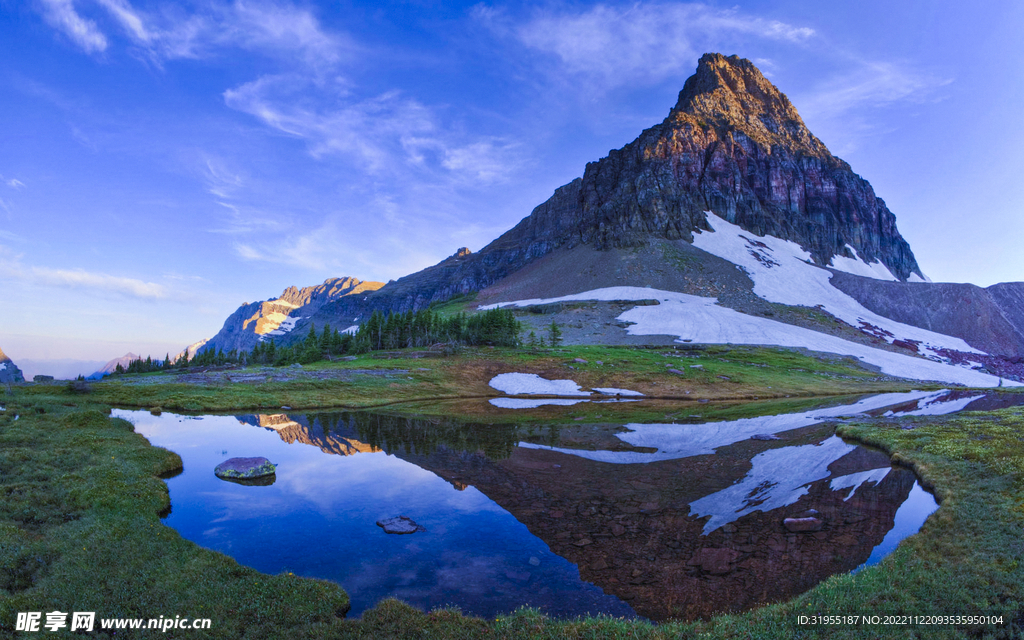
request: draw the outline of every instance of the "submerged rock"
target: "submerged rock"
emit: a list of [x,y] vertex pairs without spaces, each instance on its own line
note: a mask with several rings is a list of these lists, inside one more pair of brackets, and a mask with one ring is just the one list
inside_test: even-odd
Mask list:
[[769,441],[780,440],[780,438],[773,434],[755,434],[750,437],[751,440],[764,441]]
[[276,474],[276,466],[264,457],[252,457],[250,458],[232,458],[221,463],[215,469],[215,476],[224,479],[249,479],[262,478]]
[[384,529],[385,532],[391,534],[411,534],[420,531],[425,531],[426,529],[416,523],[410,518],[406,516],[398,516],[377,521],[376,524]]

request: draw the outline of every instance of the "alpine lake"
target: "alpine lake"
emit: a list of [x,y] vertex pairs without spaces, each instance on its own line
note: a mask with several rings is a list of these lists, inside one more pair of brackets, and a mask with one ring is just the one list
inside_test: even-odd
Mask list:
[[[880,561],[939,507],[910,470],[892,465],[882,452],[842,440],[833,433],[838,422],[940,414],[1024,404],[1024,396],[961,391],[922,391],[812,401],[795,410],[792,403],[674,405],[635,399],[573,400],[501,399],[475,401],[484,420],[471,422],[442,417],[444,405],[418,417],[422,404],[386,413],[372,411],[233,415],[183,415],[114,410],[152,443],[181,456],[184,472],[166,479],[172,505],[163,522],[188,539],[268,574],[288,573],[338,582],[350,593],[352,618],[389,596],[426,610],[453,605],[468,615],[491,617],[527,606],[561,619],[594,614],[654,620],[703,618],[791,599],[833,574],[855,571]],[[231,457],[265,456],[278,466],[267,482],[243,484],[216,478],[213,468]],[[389,534],[376,522],[399,516],[411,518],[421,529],[409,535]],[[567,418],[578,402],[608,402],[609,417]],[[630,422],[631,413],[647,419]]]

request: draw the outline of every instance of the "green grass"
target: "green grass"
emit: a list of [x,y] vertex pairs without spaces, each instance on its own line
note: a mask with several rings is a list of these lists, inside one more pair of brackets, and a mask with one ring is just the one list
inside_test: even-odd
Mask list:
[[227,556],[198,547],[161,523],[158,514],[169,506],[167,487],[157,475],[171,473],[182,465],[178,455],[152,446],[125,421],[111,418],[102,410],[60,404],[12,401],[0,416],[0,636],[12,633],[17,611],[95,611],[98,617],[156,618],[162,615],[212,619],[215,638],[310,637],[339,626],[341,616],[348,608],[348,597],[337,584],[285,575],[269,576],[241,566]]
[[[271,577],[243,567],[223,555],[199,548],[161,524],[157,514],[167,507],[167,490],[157,474],[172,472],[181,462],[175,454],[149,446],[125,421],[110,419],[93,398],[45,396],[22,388],[0,415],[0,634],[11,631],[16,611],[93,610],[105,617],[153,617],[170,614],[212,618],[214,627],[206,634],[189,631],[187,637],[249,638],[666,638],[907,638],[1020,637],[1024,629],[1024,408],[942,417],[921,417],[839,426],[840,434],[890,451],[896,461],[913,467],[927,486],[933,487],[942,505],[922,529],[881,563],[858,574],[834,576],[793,601],[701,622],[654,625],[607,618],[555,621],[527,609],[491,621],[467,617],[449,609],[425,613],[389,599],[355,620],[339,619],[349,600],[337,585],[285,575]],[[1004,624],[975,627],[799,626],[798,615],[1002,615]]]
[[[701,350],[643,349],[624,347],[574,346],[557,348],[515,349],[468,348],[448,357],[380,359],[380,354],[366,354],[353,361],[315,363],[298,370],[286,368],[273,369],[275,375],[304,376],[284,382],[199,384],[178,382],[175,372],[120,376],[93,384],[89,398],[108,405],[192,412],[203,411],[271,410],[285,405],[294,409],[344,408],[351,409],[378,407],[405,402],[441,399],[490,397],[502,395],[487,384],[498,373],[515,372],[535,373],[549,379],[572,379],[584,387],[611,387],[637,390],[649,396],[696,403],[699,399],[742,400],[868,393],[935,387],[885,377],[861,368],[853,359],[822,354],[810,355],[780,348],[711,346]],[[56,393],[73,394],[58,385],[28,385],[23,393],[51,397]],[[253,368],[231,372],[239,375],[255,372]],[[320,372],[326,379],[311,378]]]

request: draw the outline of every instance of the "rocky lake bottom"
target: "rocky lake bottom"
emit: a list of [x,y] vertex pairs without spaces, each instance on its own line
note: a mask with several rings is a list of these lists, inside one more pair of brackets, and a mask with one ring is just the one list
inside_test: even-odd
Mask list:
[[[152,443],[180,454],[184,471],[167,480],[172,507],[164,522],[188,539],[269,574],[285,572],[338,582],[349,592],[354,617],[386,597],[396,597],[423,609],[454,605],[470,615],[492,616],[530,605],[555,618],[597,614],[651,619],[698,618],[789,599],[830,576],[876,563],[921,526],[937,505],[908,469],[892,466],[884,453],[846,442],[834,435],[836,421],[939,414],[1024,403],[1023,396],[944,391],[897,393],[833,401],[808,410],[716,421],[711,413],[664,423],[588,422],[516,425],[522,413],[509,408],[506,422],[482,423],[369,412],[194,416],[115,410]],[[216,478],[213,468],[231,457],[264,456],[277,465],[276,474],[260,484],[241,484]],[[390,534],[376,523],[403,516],[414,523],[411,534]]]

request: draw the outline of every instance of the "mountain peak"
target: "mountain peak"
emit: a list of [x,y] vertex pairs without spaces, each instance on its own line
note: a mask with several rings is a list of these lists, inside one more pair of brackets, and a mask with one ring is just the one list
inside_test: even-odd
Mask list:
[[730,130],[738,130],[766,148],[781,145],[817,157],[832,157],[825,145],[808,130],[799,114],[786,95],[771,83],[752,62],[734,55],[729,57],[716,53],[707,53],[701,57],[695,74],[686,81],[672,113],[679,119],[686,119],[685,115],[695,117],[699,124],[711,124],[721,134]]

